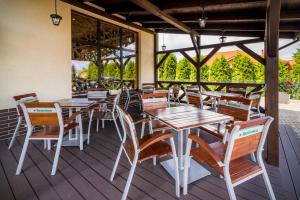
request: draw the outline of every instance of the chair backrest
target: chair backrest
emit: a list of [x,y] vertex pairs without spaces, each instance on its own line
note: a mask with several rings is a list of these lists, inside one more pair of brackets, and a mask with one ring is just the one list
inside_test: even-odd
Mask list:
[[251,92],[248,97],[248,99],[252,100],[252,102],[251,107],[253,108],[257,108],[258,110],[260,103],[261,97],[263,92],[261,91],[257,91],[259,92]]
[[155,84],[153,83],[142,83],[142,89],[143,93],[153,93],[153,92],[155,88]]
[[59,127],[60,129],[59,135],[62,137],[64,128],[62,113],[61,109],[58,103],[48,102],[32,102],[28,103],[21,103],[21,105],[25,118],[26,123],[29,129],[35,126],[44,126],[48,127],[50,126],[55,127]]
[[166,93],[158,93],[154,94],[154,93],[152,94],[143,94],[142,97],[142,101],[143,109],[144,111],[149,110],[156,109],[167,108],[169,105]]
[[226,146],[226,151],[224,159],[224,165],[229,164],[229,162],[256,152],[258,157],[261,156],[268,131],[269,127],[273,120],[273,117],[265,117],[248,121],[235,123],[232,127],[229,134]]
[[153,92],[155,94],[161,93],[168,94],[169,92],[169,90],[168,89],[160,88],[155,88]]
[[249,120],[250,118],[251,100],[243,97],[235,97],[221,96],[219,103],[217,112],[223,114],[229,115],[234,117],[234,120],[245,121]]
[[246,92],[247,86],[234,85],[230,85],[226,87],[226,91],[229,93],[239,94],[244,97],[246,96]]
[[186,87],[186,91],[190,91],[193,92],[191,91],[198,92],[200,91],[199,86],[193,85],[192,86],[188,86]]
[[107,97],[107,90],[103,88],[89,88],[87,92],[87,98],[90,99],[95,100],[99,99],[103,99]]
[[32,102],[38,102],[38,99],[36,93],[29,93],[25,94],[19,95],[13,97],[16,103],[17,107],[17,111],[19,116],[23,116],[23,114],[22,109],[20,105],[21,103]]
[[[135,126],[133,121],[129,113],[124,109],[119,106],[116,107],[119,116],[123,131],[123,135],[122,142],[124,145],[128,144],[127,148],[125,145],[125,151],[129,151],[131,152],[126,152],[128,156],[132,156],[133,154],[134,153],[138,151],[139,147],[138,139],[137,138]],[[132,148],[133,146],[133,150]]]
[[114,99],[113,108],[112,107],[112,112],[115,112],[116,110],[116,106],[119,105],[119,102],[121,94],[117,94]]
[[203,107],[203,101],[202,96],[200,92],[194,91],[186,90],[185,95],[186,93],[186,99],[188,104],[191,104],[196,106],[202,109]]

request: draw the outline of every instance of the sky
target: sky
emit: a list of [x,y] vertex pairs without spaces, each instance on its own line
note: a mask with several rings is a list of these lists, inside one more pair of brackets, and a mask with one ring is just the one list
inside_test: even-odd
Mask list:
[[[164,34],[160,33],[159,36],[159,50],[160,50],[164,40],[165,45],[167,50],[174,49],[189,47],[193,46],[189,35],[185,34]],[[281,59],[290,60],[292,59],[293,55],[300,46],[300,42],[298,42],[284,49],[279,52],[279,56]],[[202,35],[201,38],[201,45],[220,43],[219,38],[221,36],[212,36]],[[249,44],[245,45],[257,53],[260,54],[263,49],[263,43],[256,43],[254,44]],[[252,39],[249,37],[227,37],[226,42],[235,41],[239,40]],[[237,47],[233,46],[229,47],[224,47],[219,50],[220,51],[226,51],[239,50]],[[280,39],[279,44],[279,46],[281,46],[288,43],[292,41],[292,39]],[[203,50],[202,49],[201,54],[206,55],[213,49],[206,49],[208,50]],[[177,59],[181,59],[183,56],[179,53],[176,54]],[[195,54],[195,52],[188,52],[189,55],[193,57]]]

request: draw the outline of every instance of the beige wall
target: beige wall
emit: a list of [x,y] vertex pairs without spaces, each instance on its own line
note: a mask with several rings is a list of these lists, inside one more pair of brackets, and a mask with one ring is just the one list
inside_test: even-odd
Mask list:
[[[45,101],[71,97],[71,9],[73,9],[105,20],[105,19],[58,1],[58,12],[63,18],[59,26],[53,26],[49,16],[53,11],[53,0],[12,0],[8,1],[0,1],[0,93],[0,109],[16,107],[11,97],[18,94],[30,92],[36,92],[41,100]],[[140,82],[153,82],[153,36],[148,33],[138,31],[140,36],[140,48],[141,52],[140,59]]]

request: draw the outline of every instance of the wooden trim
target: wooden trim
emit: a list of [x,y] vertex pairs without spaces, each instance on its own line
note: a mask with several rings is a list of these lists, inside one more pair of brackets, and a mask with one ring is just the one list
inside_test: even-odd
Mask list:
[[263,65],[265,65],[265,59],[261,57],[261,56],[257,54],[253,51],[247,47],[243,44],[240,44],[236,45],[236,46],[246,53],[253,58],[259,62]]
[[158,7],[154,4],[147,0],[130,0],[130,1],[143,8],[147,11],[160,18],[172,25],[181,30],[187,33],[190,33],[194,35],[198,35],[198,33],[183,23],[179,21],[175,18],[163,11]]
[[121,23],[127,26],[129,26],[133,28],[135,28],[142,31],[152,34],[156,33],[155,32],[151,30],[138,25],[127,21],[113,15],[111,15],[101,10],[100,10],[76,0],[61,0],[64,2],[70,4],[74,6],[88,11],[93,13],[104,17],[114,21],[117,22]]
[[166,59],[170,54],[171,53],[166,53],[164,56],[155,67],[157,70],[160,66]]
[[[263,39],[261,38],[257,38],[253,39],[244,40],[229,42],[221,43],[211,44],[207,45],[199,46],[199,49],[208,49],[212,48],[219,47],[233,46],[239,44],[249,44],[254,43],[263,42]],[[159,54],[168,53],[168,52],[171,53],[183,51],[190,51],[194,50],[194,47],[189,47],[187,48],[175,49],[163,51],[159,51],[155,53]]]
[[222,47],[218,46],[214,48],[203,60],[199,63],[199,67],[201,68],[215,53]]
[[296,39],[291,42],[287,44],[280,47],[279,46],[279,50],[281,50],[285,48],[298,42],[299,40],[300,39]]
[[181,54],[191,63],[197,68],[197,62],[196,62],[184,51],[180,51]]

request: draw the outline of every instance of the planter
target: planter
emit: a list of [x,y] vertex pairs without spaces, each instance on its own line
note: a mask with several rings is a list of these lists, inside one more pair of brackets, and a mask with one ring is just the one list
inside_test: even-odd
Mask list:
[[290,94],[289,94],[285,92],[279,92],[279,104],[289,104],[290,102]]
[[109,90],[109,94],[112,95],[116,95],[120,93],[121,91],[121,89],[117,89],[119,90]]

